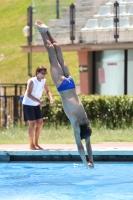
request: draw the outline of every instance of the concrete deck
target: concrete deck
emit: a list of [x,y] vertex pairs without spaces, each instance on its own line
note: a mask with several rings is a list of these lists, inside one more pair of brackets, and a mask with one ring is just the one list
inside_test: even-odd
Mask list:
[[[77,150],[76,144],[41,144],[42,149],[44,150],[29,150],[29,144],[9,144],[5,145],[0,145],[0,160],[1,162],[20,161],[81,161],[79,154]],[[133,161],[133,142],[129,143],[128,142],[112,143],[109,142],[107,143],[92,144],[93,155],[94,157],[94,161]]]

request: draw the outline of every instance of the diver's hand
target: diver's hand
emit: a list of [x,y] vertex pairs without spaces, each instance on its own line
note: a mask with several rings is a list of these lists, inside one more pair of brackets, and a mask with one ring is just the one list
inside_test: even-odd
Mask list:
[[94,168],[94,162],[89,162],[88,165],[89,168]]

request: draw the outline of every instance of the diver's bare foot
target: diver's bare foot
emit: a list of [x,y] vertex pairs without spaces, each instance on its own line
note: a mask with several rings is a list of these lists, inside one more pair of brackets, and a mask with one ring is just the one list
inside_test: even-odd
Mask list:
[[37,149],[34,145],[30,145],[30,150],[37,150]]
[[48,31],[49,29],[49,27],[44,24],[44,23],[39,20],[36,20],[35,24],[37,28],[39,31],[39,32],[43,33]]
[[38,145],[35,145],[37,149],[42,150],[44,149]]

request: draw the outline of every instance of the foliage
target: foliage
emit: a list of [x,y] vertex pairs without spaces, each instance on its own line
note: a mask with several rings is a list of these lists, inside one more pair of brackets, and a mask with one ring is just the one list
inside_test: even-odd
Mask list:
[[[95,95],[91,95],[89,96],[78,96],[81,100],[89,119],[91,123],[96,124],[99,126],[105,126],[108,128],[114,129],[119,128],[132,127],[133,123],[133,96],[126,96],[128,95],[120,96],[107,96]],[[56,106],[52,107],[49,105],[49,101],[47,98],[43,97],[47,104],[45,108],[44,106],[42,110],[43,112],[43,116],[45,120],[46,123],[52,123],[57,126],[58,125],[63,125],[63,124],[67,125],[69,122],[63,110],[62,106],[61,97],[57,97],[53,100],[55,100],[55,105]]]
[[59,96],[54,98],[55,103],[54,107],[51,107],[49,103],[49,99],[48,99],[44,97],[43,98],[46,103],[46,106],[42,108],[43,117],[46,124],[50,125],[52,124],[56,126],[57,127],[59,125],[68,125],[69,123],[68,119],[65,114],[62,106],[61,98]]

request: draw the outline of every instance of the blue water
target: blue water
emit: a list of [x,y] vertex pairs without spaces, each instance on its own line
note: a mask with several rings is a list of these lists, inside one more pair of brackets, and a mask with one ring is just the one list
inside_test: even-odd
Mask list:
[[58,162],[48,163],[40,162],[42,163],[25,163],[0,163],[0,200],[50,200],[82,200],[86,199],[97,200],[133,200],[133,163],[95,163],[95,169],[85,169],[82,163],[70,163],[65,162],[59,163]]

